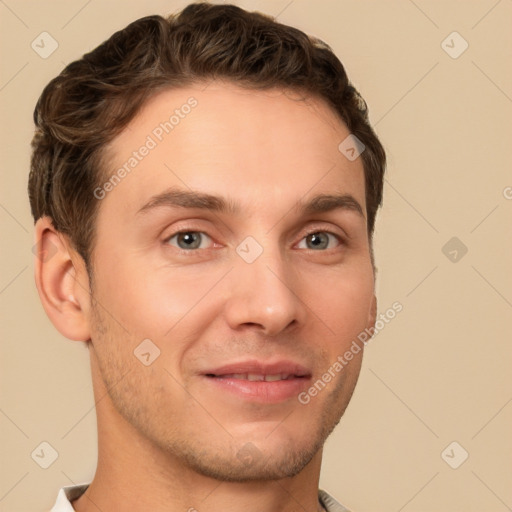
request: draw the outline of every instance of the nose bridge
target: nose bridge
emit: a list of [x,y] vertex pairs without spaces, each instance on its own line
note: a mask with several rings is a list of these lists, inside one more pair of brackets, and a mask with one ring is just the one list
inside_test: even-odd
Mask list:
[[225,313],[231,328],[236,329],[245,324],[257,324],[269,335],[274,335],[285,329],[293,322],[301,322],[303,317],[303,305],[298,296],[296,289],[298,284],[289,265],[284,259],[278,244],[267,238],[264,245],[249,239],[242,242],[238,247],[234,262],[234,269],[230,273],[229,298],[225,306]]

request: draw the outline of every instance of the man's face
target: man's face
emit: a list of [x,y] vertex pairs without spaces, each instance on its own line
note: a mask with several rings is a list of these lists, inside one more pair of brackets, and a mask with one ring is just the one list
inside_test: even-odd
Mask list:
[[[350,133],[323,101],[310,99],[306,102],[280,90],[252,91],[219,82],[162,92],[151,99],[123,133],[108,147],[109,162],[106,180],[127,162],[130,172],[100,200],[96,242],[93,254],[94,298],[89,316],[93,352],[115,411],[157,449],[197,472],[225,480],[273,479],[297,474],[315,455],[339,420],[350,399],[360,370],[362,350],[341,371],[332,372],[333,364],[374,320],[374,279],[366,227],[364,178],[362,160],[348,161],[337,148]],[[326,201],[317,201],[307,210],[298,209],[320,194],[352,197],[336,208],[325,211]],[[214,208],[219,202],[190,203],[190,198],[170,192],[216,195],[235,209]],[[306,392],[329,370],[336,375],[313,396]],[[167,132],[160,126],[175,113]]]

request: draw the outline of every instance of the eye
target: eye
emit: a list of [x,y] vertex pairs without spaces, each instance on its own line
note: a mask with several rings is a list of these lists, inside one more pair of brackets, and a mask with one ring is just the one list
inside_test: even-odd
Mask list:
[[333,240],[336,244],[335,247],[343,244],[339,236],[329,232],[325,231],[317,231],[307,235],[307,236],[302,239],[301,244],[305,241],[307,247],[301,246],[299,243],[299,248],[304,248],[314,250],[322,250],[329,249],[329,242]]
[[[177,233],[176,233],[167,239],[166,242],[177,247],[178,249],[187,250],[200,249],[204,249],[209,248],[204,246],[203,242],[207,239],[211,242],[211,238],[203,232],[197,231],[182,231]],[[172,243],[174,239],[176,243]]]

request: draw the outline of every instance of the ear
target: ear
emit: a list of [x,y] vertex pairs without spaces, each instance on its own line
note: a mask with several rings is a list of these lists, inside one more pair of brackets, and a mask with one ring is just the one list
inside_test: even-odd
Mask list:
[[35,282],[44,309],[49,318],[58,331],[68,339],[79,341],[86,341],[90,340],[88,317],[90,302],[90,288],[84,260],[73,250],[66,236],[58,232],[54,227],[49,217],[42,217],[36,222],[35,231],[35,244],[33,250],[35,257]]
[[377,301],[375,293],[372,298],[372,300],[369,311],[368,316],[367,324],[366,328],[371,332],[372,332],[372,330],[375,326],[377,314]]

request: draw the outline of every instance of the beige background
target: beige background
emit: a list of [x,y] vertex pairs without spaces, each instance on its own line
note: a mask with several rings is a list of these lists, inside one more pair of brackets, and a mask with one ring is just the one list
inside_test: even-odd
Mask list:
[[[451,1],[354,1],[252,0],[238,5],[278,15],[278,19],[322,38],[332,46],[370,106],[372,121],[387,150],[389,159],[384,205],[377,223],[376,248],[379,308],[382,313],[396,300],[405,307],[368,346],[358,389],[344,419],[327,443],[321,485],[355,512],[438,512],[475,511],[498,512],[512,509],[512,419],[511,330],[512,294],[511,251],[512,183],[510,142],[512,133],[512,24],[512,0]],[[0,0],[1,49],[0,103],[2,124],[0,214],[2,245],[0,300],[2,320],[0,428],[2,472],[0,495],[0,511],[32,511],[50,509],[59,487],[92,479],[96,457],[96,426],[87,352],[82,343],[67,341],[54,330],[40,304],[33,281],[32,224],[26,192],[33,108],[44,85],[69,63],[136,18],[153,13],[165,14],[185,6],[186,1],[31,1]],[[59,48],[45,60],[32,50],[30,43],[44,30],[58,40]],[[43,440],[58,451],[58,459],[45,471],[30,456]],[[455,30],[470,44],[456,60],[446,53],[441,42]],[[455,236],[468,248],[468,253],[453,263],[441,250]],[[459,461],[463,448],[470,456],[458,469],[452,469],[440,455],[453,440],[463,447],[448,452],[450,463]],[[452,37],[447,40],[452,52],[462,49],[462,41]]]

